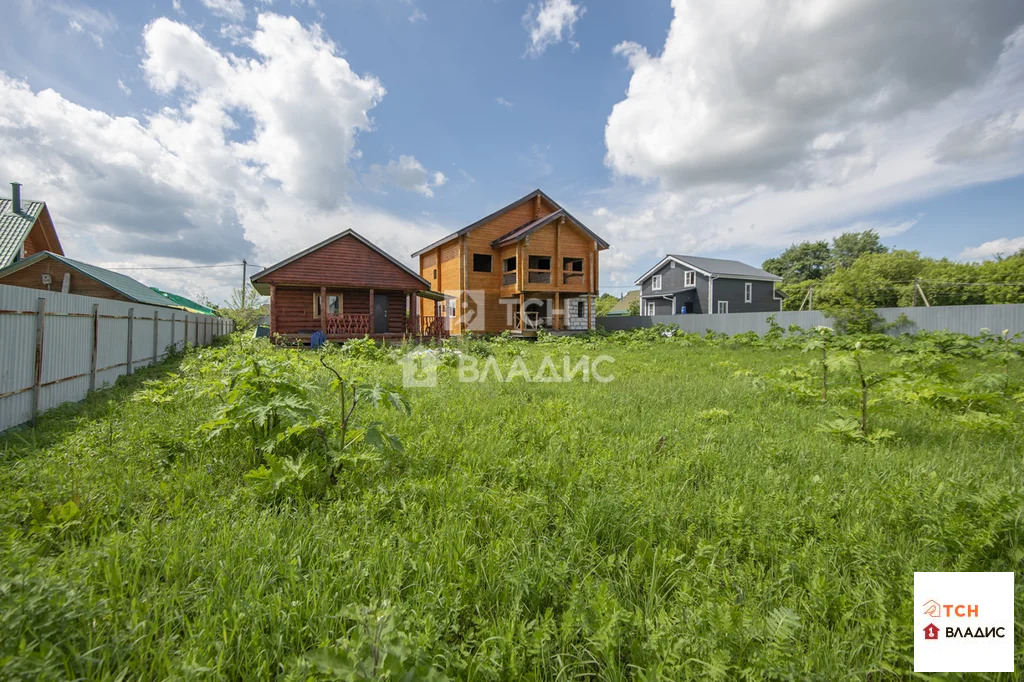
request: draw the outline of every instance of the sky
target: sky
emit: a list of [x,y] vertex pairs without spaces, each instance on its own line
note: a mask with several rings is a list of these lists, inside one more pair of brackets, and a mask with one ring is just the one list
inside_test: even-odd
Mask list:
[[241,267],[165,268],[247,262],[257,269],[351,227],[410,265],[412,252],[539,187],[612,245],[602,255],[601,290],[618,295],[667,252],[733,258],[757,265],[795,242],[875,228],[886,244],[936,257],[978,261],[1024,249],[1024,2],[1008,0],[449,0],[0,0],[6,31],[0,50],[0,183],[22,182],[24,197],[47,202],[68,256],[128,273],[148,284],[220,302],[241,284]]

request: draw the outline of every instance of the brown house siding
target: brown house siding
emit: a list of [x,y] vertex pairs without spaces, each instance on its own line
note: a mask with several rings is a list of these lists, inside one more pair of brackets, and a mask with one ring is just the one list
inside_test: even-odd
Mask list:
[[303,284],[314,286],[358,287],[403,290],[418,290],[423,287],[422,283],[397,267],[390,261],[352,236],[346,236],[273,271],[261,278],[261,282],[274,285]]
[[[0,278],[0,284],[61,292],[64,275],[70,274],[70,286],[69,293],[128,302],[132,300],[101,283],[46,256],[36,263],[24,267],[10,274]],[[50,274],[53,283],[48,287],[42,283],[42,274]]]

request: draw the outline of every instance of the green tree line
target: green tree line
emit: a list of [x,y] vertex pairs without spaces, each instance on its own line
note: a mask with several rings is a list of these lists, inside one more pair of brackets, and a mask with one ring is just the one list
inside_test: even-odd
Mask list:
[[829,241],[805,242],[791,246],[778,256],[764,261],[761,268],[784,278],[777,289],[785,294],[784,310],[798,310],[812,285],[814,307],[820,309],[899,307],[925,304],[913,284],[917,280],[930,305],[955,305],[1009,303],[1024,303],[1024,249],[1008,256],[980,262],[962,262],[924,257],[917,251],[891,249],[880,242],[879,235],[873,230],[843,234]]

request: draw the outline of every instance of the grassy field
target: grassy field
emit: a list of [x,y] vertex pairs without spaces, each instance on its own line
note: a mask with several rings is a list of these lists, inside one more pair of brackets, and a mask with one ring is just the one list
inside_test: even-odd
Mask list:
[[[254,345],[241,339],[176,358],[0,439],[0,678],[421,679],[432,677],[478,679],[909,678],[913,653],[913,571],[1017,571],[1017,642],[1021,642],[1024,482],[1021,361],[995,342],[985,351],[965,341],[909,342],[870,354],[843,341],[829,349],[829,394],[822,403],[817,347],[801,354],[798,344],[667,338],[651,332],[590,341],[469,343],[459,350],[507,369],[518,360],[535,370],[544,358],[613,356],[608,383],[459,382],[457,368],[442,366],[437,387],[406,390],[409,408],[386,386],[402,382],[396,357],[361,343],[327,360],[347,380],[365,384],[341,448],[339,385],[314,352]],[[868,431],[860,432],[858,360],[871,381]]]

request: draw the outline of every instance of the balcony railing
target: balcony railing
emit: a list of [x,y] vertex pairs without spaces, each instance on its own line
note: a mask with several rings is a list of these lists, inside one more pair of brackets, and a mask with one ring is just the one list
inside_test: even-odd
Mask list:
[[436,338],[446,338],[450,336],[450,318],[448,317],[433,315],[412,315],[408,318],[407,325],[407,329],[410,334],[417,336],[424,336]]
[[516,272],[509,272],[503,274],[502,279],[502,286],[513,285],[516,283],[517,277]]
[[526,330],[535,330],[540,327],[542,319],[540,313],[528,311],[524,315],[516,311],[513,315],[513,325],[515,329],[519,329],[521,326],[520,322],[522,317],[522,328]]
[[359,336],[369,334],[371,330],[369,314],[328,314],[326,320],[326,332],[328,336]]
[[529,270],[528,275],[528,282],[532,284],[551,284],[551,272],[546,270]]
[[563,284],[583,284],[583,273],[574,271],[567,271],[563,272],[563,276],[562,278]]

